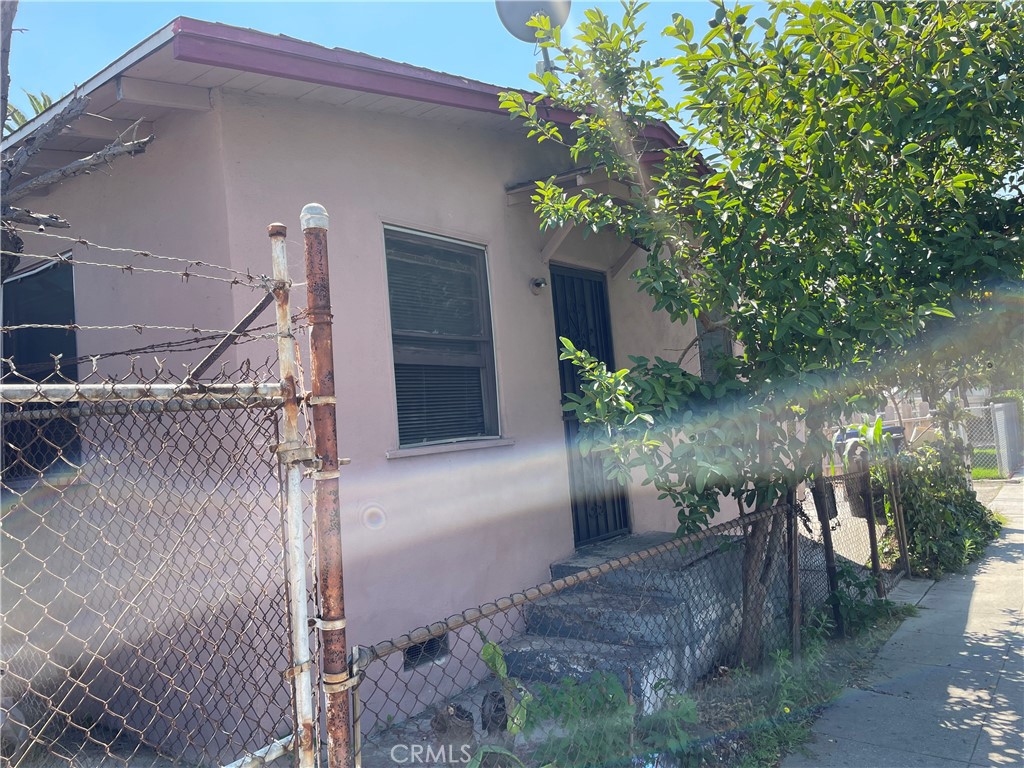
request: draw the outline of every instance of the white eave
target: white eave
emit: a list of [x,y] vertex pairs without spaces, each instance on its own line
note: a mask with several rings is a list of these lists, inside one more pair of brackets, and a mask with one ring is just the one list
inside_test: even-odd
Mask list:
[[63,108],[77,95],[90,95],[101,86],[113,80],[129,68],[172,40],[175,33],[171,22],[141,42],[73,91],[52,104],[48,109],[34,117],[3,140],[2,148],[5,152],[25,138]]

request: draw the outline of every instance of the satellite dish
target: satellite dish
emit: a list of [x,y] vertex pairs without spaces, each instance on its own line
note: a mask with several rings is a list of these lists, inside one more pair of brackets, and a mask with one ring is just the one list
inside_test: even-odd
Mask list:
[[495,4],[499,18],[506,30],[519,40],[526,42],[536,42],[536,28],[527,26],[527,22],[534,16],[539,14],[547,16],[550,20],[552,27],[559,27],[564,25],[569,15],[571,0],[496,0]]

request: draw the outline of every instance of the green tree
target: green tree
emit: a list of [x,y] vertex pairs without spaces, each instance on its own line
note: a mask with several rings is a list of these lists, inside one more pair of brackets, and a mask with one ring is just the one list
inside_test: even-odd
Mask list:
[[[20,109],[8,102],[3,125],[3,132],[4,136],[8,135],[31,119]],[[40,92],[38,95],[24,91],[26,97],[33,112],[32,116],[42,113],[52,105],[53,101],[51,97],[44,92]]]
[[1020,307],[1020,290],[1012,291],[1003,286],[974,295],[955,297],[951,306],[957,317],[936,319],[906,347],[897,351],[892,361],[879,372],[878,383],[890,391],[918,394],[938,411],[942,432],[953,437],[952,425],[963,411],[959,406],[966,406],[966,393],[975,387],[990,386],[995,391],[1020,388],[1024,383],[1024,314]]
[[[698,321],[705,332],[727,327],[734,340],[734,354],[719,357],[714,375],[703,379],[684,370],[679,361],[635,359],[631,371],[608,372],[587,353],[567,345],[564,354],[584,369],[587,382],[572,404],[592,430],[585,447],[615,456],[619,474],[636,467],[678,508],[681,531],[701,527],[718,508],[720,494],[733,494],[749,512],[770,507],[800,479],[818,470],[829,442],[822,425],[863,400],[880,360],[889,359],[937,319],[948,318],[955,297],[974,295],[994,284],[1020,285],[1024,266],[1020,229],[1024,211],[1020,180],[1024,98],[1024,14],[1021,3],[951,3],[773,2],[767,18],[747,18],[752,7],[719,2],[704,34],[677,13],[663,33],[676,44],[676,56],[653,61],[643,59],[642,3],[628,2],[616,23],[599,10],[588,10],[575,41],[567,41],[540,16],[532,22],[561,71],[540,76],[541,96],[530,102],[518,93],[503,93],[503,106],[526,122],[532,136],[566,145],[575,159],[604,169],[630,191],[623,197],[587,191],[569,196],[552,181],[539,184],[533,201],[546,226],[574,223],[613,231],[648,248],[648,261],[633,278],[674,321]],[[739,645],[746,662],[756,661],[771,547],[782,532],[763,519],[750,525],[744,565],[745,616]],[[684,143],[652,155],[643,129],[655,121],[677,127]],[[545,103],[572,109],[579,117],[566,132],[542,116]],[[667,81],[683,93],[677,100],[666,95]]]

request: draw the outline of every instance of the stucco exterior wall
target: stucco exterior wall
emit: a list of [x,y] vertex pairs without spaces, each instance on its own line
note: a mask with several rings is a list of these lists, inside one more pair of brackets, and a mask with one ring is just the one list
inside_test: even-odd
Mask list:
[[[156,124],[156,140],[140,156],[121,158],[114,165],[49,188],[47,196],[23,201],[30,210],[57,211],[72,223],[71,229],[47,231],[100,244],[227,265],[229,259],[224,180],[220,172],[220,113],[213,111],[204,113],[173,113]],[[86,326],[140,323],[217,329],[230,328],[237,318],[225,296],[245,293],[244,303],[254,304],[259,296],[250,290],[197,279],[184,280],[178,275],[134,273],[81,265],[74,271],[77,323]],[[134,265],[183,272],[187,265],[103,250],[29,233],[25,235],[25,252],[53,255],[71,248],[75,260]],[[136,348],[161,341],[183,338],[181,332],[121,330],[80,330],[77,338],[79,355]],[[110,358],[104,362],[104,373],[117,376],[129,369],[126,360]],[[165,356],[169,365],[198,358],[194,355]],[[143,361],[151,369],[153,365],[151,354]]]
[[[266,224],[280,220],[289,226],[288,248],[296,279],[302,275],[302,240],[297,218],[303,204],[317,200],[331,213],[330,243],[341,454],[353,460],[341,475],[346,594],[351,643],[372,643],[548,578],[547,564],[571,553],[573,544],[551,293],[532,294],[529,279],[549,276],[539,254],[548,235],[540,232],[529,205],[509,205],[504,186],[569,169],[569,157],[522,137],[434,121],[216,91],[211,113],[177,113],[157,123],[157,139],[143,156],[119,162],[108,172],[69,182],[27,208],[59,211],[74,223],[74,234],[96,242],[221,263],[258,274],[270,271]],[[382,229],[389,224],[475,243],[486,247],[502,441],[473,449],[389,457],[399,447]],[[250,290],[163,276],[127,276],[82,266],[75,269],[78,318],[81,324],[149,323],[228,329],[259,297]],[[689,342],[692,333],[650,313],[650,303],[627,278],[642,256],[608,282],[617,365],[628,366],[630,354],[669,356]],[[606,271],[626,247],[606,235],[583,239],[572,234],[552,261]],[[631,488],[632,530],[675,529],[675,512],[646,489]],[[80,354],[159,340],[161,334],[80,331]],[[75,256],[86,260],[98,254],[75,245]],[[28,245],[53,251],[52,240]],[[254,343],[242,351],[271,351]]]

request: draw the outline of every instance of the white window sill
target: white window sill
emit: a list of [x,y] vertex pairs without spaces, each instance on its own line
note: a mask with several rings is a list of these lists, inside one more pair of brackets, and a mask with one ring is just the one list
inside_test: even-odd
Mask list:
[[419,456],[440,454],[490,448],[505,447],[515,445],[515,440],[503,438],[483,438],[476,440],[469,440],[405,448],[393,449],[386,452],[386,459],[396,459]]

